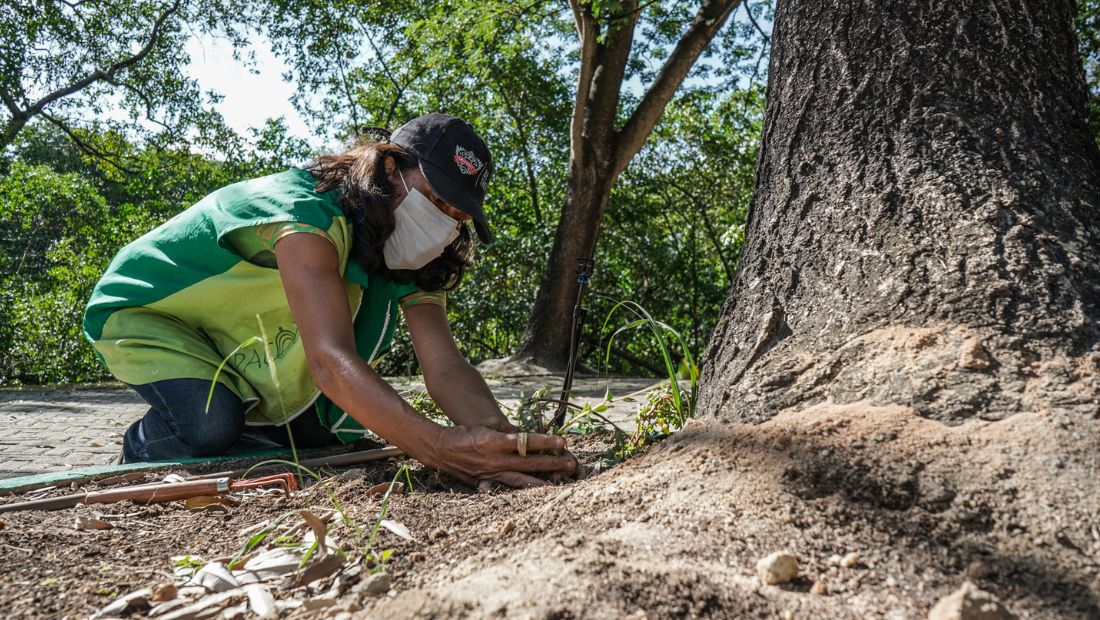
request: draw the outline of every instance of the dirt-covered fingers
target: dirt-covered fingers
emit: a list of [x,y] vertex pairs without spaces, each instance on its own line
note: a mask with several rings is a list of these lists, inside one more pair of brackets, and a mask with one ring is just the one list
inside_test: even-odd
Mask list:
[[563,451],[563,454],[567,456],[573,457],[577,464],[575,471],[567,473],[565,472],[556,472],[551,475],[550,480],[556,483],[566,480],[581,480],[587,477],[587,470],[574,455],[568,451]]
[[519,472],[511,471],[500,472],[483,478],[478,482],[477,488],[479,492],[487,492],[492,490],[494,483],[500,483],[513,488],[525,488],[543,486],[549,486],[550,482]]
[[571,455],[556,456],[544,455],[529,455],[525,457],[516,455],[504,457],[501,461],[501,469],[523,472],[554,473],[561,473],[567,475],[571,475],[577,470],[578,464],[575,458]]
[[511,433],[505,433],[497,445],[501,451],[510,452],[519,452],[521,445],[525,445],[525,452],[530,453],[548,450],[560,450],[565,448],[566,442],[564,438],[556,435],[532,433],[522,433],[526,436],[525,440],[521,440],[520,433],[515,432]]

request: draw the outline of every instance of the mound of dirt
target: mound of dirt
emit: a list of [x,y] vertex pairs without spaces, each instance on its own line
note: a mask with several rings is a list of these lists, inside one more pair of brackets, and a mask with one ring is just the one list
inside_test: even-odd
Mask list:
[[[1096,475],[1100,468],[1100,422],[1073,414],[1019,414],[1006,420],[949,427],[901,407],[882,408],[856,403],[843,406],[824,404],[753,426],[697,421],[643,457],[573,486],[457,500],[445,512],[455,524],[443,526],[437,497],[409,498],[401,512],[421,515],[420,527],[442,526],[449,530],[411,554],[398,554],[394,597],[364,602],[369,615],[408,617],[498,616],[552,618],[777,617],[924,618],[936,602],[969,580],[990,592],[1021,618],[1100,618],[1100,514]],[[797,556],[801,576],[782,586],[763,586],[755,575],[755,561],[777,550],[787,550]]]

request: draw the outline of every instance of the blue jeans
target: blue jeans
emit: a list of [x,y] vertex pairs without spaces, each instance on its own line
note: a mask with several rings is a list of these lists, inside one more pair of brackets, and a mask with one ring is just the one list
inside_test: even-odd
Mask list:
[[170,379],[132,387],[151,407],[143,418],[129,426],[123,438],[123,463],[225,455],[278,447],[290,447],[290,433],[297,448],[316,448],[340,443],[339,439],[321,424],[315,408],[311,406],[285,426],[245,426],[245,407],[234,393],[221,384],[216,383],[209,411],[205,411],[211,381],[195,379]]

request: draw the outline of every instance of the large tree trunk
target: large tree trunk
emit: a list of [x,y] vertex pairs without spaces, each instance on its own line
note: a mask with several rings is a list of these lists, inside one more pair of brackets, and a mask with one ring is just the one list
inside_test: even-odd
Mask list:
[[736,279],[705,357],[700,411],[753,422],[827,401],[907,404],[922,416],[954,424],[969,418],[999,419],[1017,412],[1061,408],[1094,415],[1100,412],[1100,329],[1100,156],[1086,122],[1086,92],[1073,29],[1074,5],[1068,0],[1038,4],[1017,0],[928,3],[787,2],[777,10],[762,146],[745,247]]

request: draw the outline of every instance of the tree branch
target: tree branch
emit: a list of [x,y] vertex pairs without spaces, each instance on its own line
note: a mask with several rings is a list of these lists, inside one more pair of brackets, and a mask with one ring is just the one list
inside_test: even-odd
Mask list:
[[[599,46],[592,88],[588,98],[586,123],[590,132],[598,132],[598,136],[593,136],[597,142],[604,142],[613,135],[622,86],[631,49],[636,25],[639,17],[637,10],[638,0],[625,0],[622,5],[623,13],[610,20],[607,29],[605,43]],[[612,153],[614,147],[610,143],[606,153]],[[614,162],[612,160],[599,162],[604,165]]]
[[579,153],[583,138],[585,110],[595,71],[596,59],[598,48],[597,43],[598,31],[596,27],[594,18],[586,7],[582,6],[578,0],[569,0],[569,5],[573,13],[580,44],[580,63],[577,90],[570,123],[571,145],[570,149],[571,155],[575,157]]
[[160,126],[169,132],[173,131],[173,128],[153,116],[154,106],[147,93],[134,85],[112,78],[105,81],[110,84],[130,92],[140,99],[145,105],[145,119],[155,124]]
[[770,36],[762,30],[751,11],[751,7],[748,0],[741,0],[744,6],[749,20],[754,27],[760,34],[765,44],[765,48],[770,42]]
[[15,100],[7,90],[0,88],[0,100],[2,100],[14,119],[22,116],[26,113],[20,108]]
[[165,23],[179,8],[182,0],[177,0],[155,21],[149,39],[137,53],[113,64],[105,70],[98,70],[67,86],[51,93],[40,99],[25,111],[28,119],[42,112],[45,107],[53,102],[77,92],[97,82],[113,79],[117,73],[126,69],[141,61],[154,48],[160,37]]
[[640,150],[669,102],[696,61],[722,27],[738,4],[738,0],[706,0],[697,13],[693,23],[681,38],[641,101],[619,134],[612,168],[617,176],[626,167],[632,157]]
[[358,128],[360,124],[358,116],[358,105],[352,96],[350,86],[344,70],[344,65],[342,58],[337,61],[337,67],[342,87],[349,106],[352,119],[353,127]]
[[62,120],[46,112],[41,112],[40,115],[58,128],[81,150],[88,154],[109,164],[118,170],[130,175],[136,175],[137,171],[127,167],[114,159],[117,154],[113,155],[105,152],[85,142]]
[[364,25],[360,21],[359,28],[370,45],[375,54],[375,59],[381,66],[383,73],[396,88],[400,89],[401,85],[393,74],[382,55],[381,51]]
[[744,6],[749,20],[762,37],[763,43],[760,52],[756,61],[750,82],[755,83],[758,75],[761,61],[766,56],[766,51],[770,44],[771,37],[762,30],[752,13],[748,0],[741,0]]

